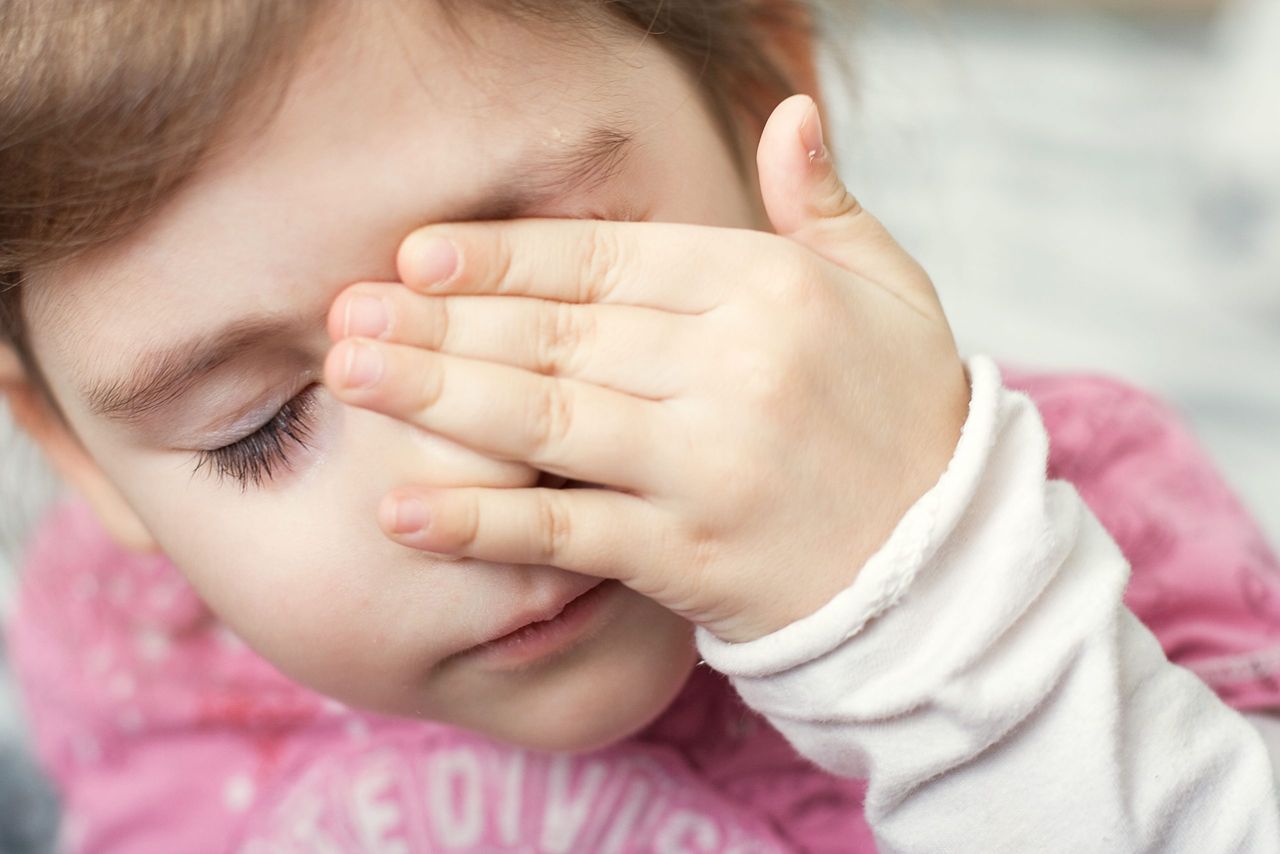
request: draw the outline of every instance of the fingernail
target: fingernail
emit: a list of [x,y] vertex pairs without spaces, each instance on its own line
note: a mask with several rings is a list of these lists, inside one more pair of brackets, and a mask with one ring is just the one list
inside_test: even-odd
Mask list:
[[799,128],[800,138],[811,163],[825,158],[827,153],[820,114],[816,103],[810,98],[810,107]]
[[365,295],[349,298],[346,307],[344,321],[344,336],[351,337],[355,336],[375,338],[381,337],[389,326],[389,316],[386,304],[381,298]]
[[373,386],[381,377],[383,370],[383,359],[381,354],[373,347],[361,344],[349,344],[345,367],[345,382],[348,387],[355,388],[365,388]]
[[395,505],[392,532],[401,534],[415,532],[425,528],[429,520],[429,512],[424,502],[415,498],[400,499]]
[[409,253],[411,270],[417,284],[424,286],[439,284],[451,278],[458,268],[459,253],[452,241],[442,237],[432,237],[421,245],[414,245]]

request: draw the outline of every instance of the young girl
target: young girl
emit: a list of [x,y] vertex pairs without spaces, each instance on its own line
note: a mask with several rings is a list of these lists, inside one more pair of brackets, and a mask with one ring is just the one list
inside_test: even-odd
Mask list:
[[1033,376],[958,354],[929,279],[842,186],[825,148],[814,90],[803,3],[624,0],[358,3],[242,0],[179,4],[116,0],[95,4],[7,3],[0,32],[1,271],[6,278],[2,383],[13,411],[77,494],[48,513],[28,548],[12,643],[41,754],[63,792],[65,846],[84,851],[1280,851],[1274,782],[1263,740],[1239,712],[1280,705],[1276,560],[1167,408],[1106,378]]

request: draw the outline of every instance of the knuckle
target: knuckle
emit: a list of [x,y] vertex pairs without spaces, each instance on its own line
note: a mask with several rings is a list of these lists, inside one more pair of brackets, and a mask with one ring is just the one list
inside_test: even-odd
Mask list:
[[618,275],[623,259],[623,251],[620,238],[616,230],[601,224],[589,230],[584,238],[585,244],[583,248],[583,292],[580,296],[581,302],[592,303],[597,302],[605,295],[615,290],[618,280]]
[[561,376],[571,372],[577,356],[590,334],[589,327],[591,321],[574,303],[546,302],[540,309],[539,328],[535,369],[542,374]]
[[430,354],[423,352],[424,362],[413,373],[418,377],[413,404],[414,413],[419,416],[426,416],[440,401],[444,394],[445,380],[445,373],[437,359],[430,358]]
[[538,390],[532,397],[532,411],[530,415],[530,438],[537,456],[542,460],[553,457],[556,450],[567,445],[573,417],[572,395],[563,382],[552,379],[545,379],[538,384]]
[[565,499],[565,493],[558,490],[547,489],[537,491],[537,548],[541,551],[538,556],[541,561],[549,563],[566,554],[571,539],[572,523],[568,505]]
[[449,546],[451,550],[466,551],[473,548],[479,540],[480,528],[480,505],[477,496],[473,494],[459,503],[458,521],[449,538]]
[[690,544],[686,549],[689,574],[696,579],[705,579],[706,575],[720,560],[720,547],[711,531],[696,531],[691,533]]
[[515,249],[509,234],[503,229],[499,229],[494,233],[492,246],[489,253],[490,267],[487,273],[487,278],[497,293],[504,293],[510,290],[514,279]]
[[665,554],[678,555],[680,563],[684,566],[684,583],[696,588],[706,583],[709,574],[717,565],[722,564],[727,556],[723,531],[716,525],[707,520],[692,518],[682,520],[673,531],[662,539]]
[[784,401],[789,385],[789,373],[785,361],[771,351],[760,347],[743,349],[733,356],[735,370],[738,375],[742,392],[747,401],[757,406],[766,408]]
[[425,311],[428,324],[423,333],[422,337],[428,347],[435,349],[445,349],[450,337],[452,322],[450,307],[451,303],[451,297],[428,298],[428,304]]

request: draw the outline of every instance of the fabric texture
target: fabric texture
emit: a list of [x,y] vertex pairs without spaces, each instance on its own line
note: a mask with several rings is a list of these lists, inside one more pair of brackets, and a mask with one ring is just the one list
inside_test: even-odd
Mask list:
[[[672,705],[642,732],[602,751],[569,757],[518,750],[457,727],[374,715],[340,705],[286,679],[221,626],[165,557],[129,555],[113,545],[82,501],[70,498],[50,509],[30,543],[9,640],[42,760],[59,787],[64,801],[63,841],[67,850],[92,852],[237,851],[877,851],[864,811],[867,783],[820,767],[830,759],[801,755],[778,727],[744,703],[728,677],[698,666]],[[1047,432],[1046,475],[1068,482],[1092,512],[1075,517],[1096,544],[1114,542],[1132,567],[1123,600],[1153,636],[1169,659],[1190,669],[1224,701],[1238,709],[1280,708],[1280,567],[1255,526],[1172,411],[1150,395],[1116,380],[1092,374],[1053,375],[1003,368],[1004,383],[1033,401]],[[910,579],[883,601],[886,616]]]

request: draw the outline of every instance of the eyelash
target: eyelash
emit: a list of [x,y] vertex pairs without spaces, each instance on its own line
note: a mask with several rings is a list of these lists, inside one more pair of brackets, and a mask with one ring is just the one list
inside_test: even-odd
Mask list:
[[215,472],[220,481],[233,478],[241,484],[242,491],[246,490],[251,482],[256,488],[273,479],[277,468],[290,469],[289,443],[293,443],[306,450],[311,433],[311,418],[314,413],[316,392],[320,385],[316,384],[305,389],[281,407],[273,417],[255,432],[229,445],[216,449],[199,451],[195,473],[206,467]]

